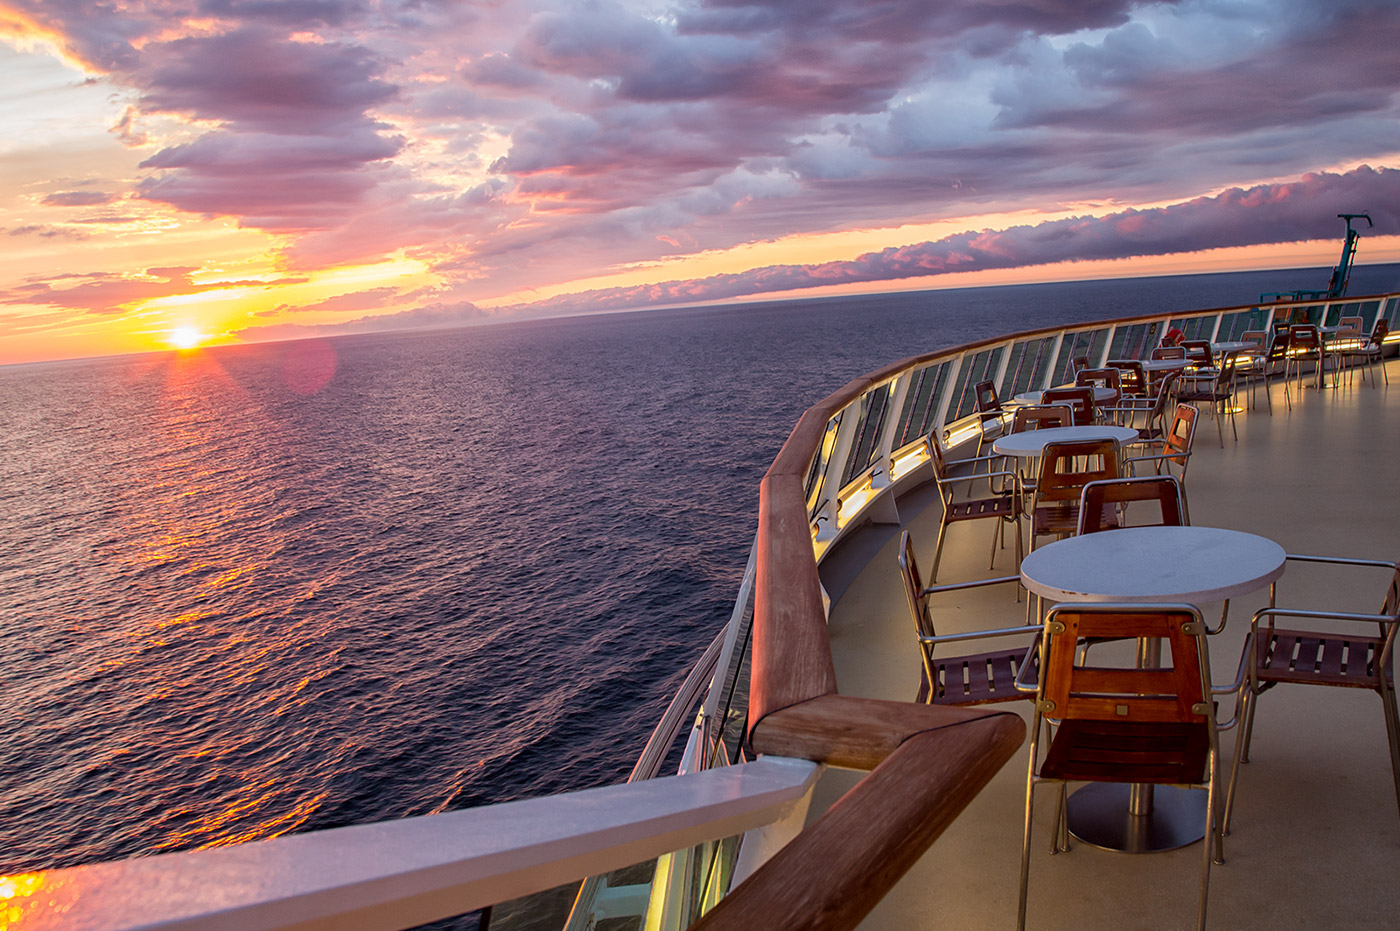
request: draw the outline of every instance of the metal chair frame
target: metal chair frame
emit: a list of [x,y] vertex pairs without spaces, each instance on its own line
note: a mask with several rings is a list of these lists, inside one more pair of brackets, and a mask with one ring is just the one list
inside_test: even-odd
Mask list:
[[[1048,612],[1040,640],[1040,660],[1028,766],[1017,928],[1024,931],[1027,907],[1034,792],[1040,782],[1059,786],[1051,853],[1067,850],[1066,786],[1069,781],[1147,783],[1205,788],[1208,793],[1197,921],[1198,931],[1205,928],[1211,865],[1224,862],[1222,821],[1219,802],[1221,775],[1218,731],[1234,726],[1245,680],[1243,665],[1233,684],[1213,687],[1205,638],[1207,629],[1198,609],[1187,604],[1060,604]],[[1082,640],[1119,640],[1164,638],[1170,645],[1173,666],[1163,669],[1147,663],[1143,645],[1138,648],[1138,668],[1091,666],[1078,650]],[[1214,697],[1235,693],[1235,715],[1225,724],[1217,723]],[[1041,733],[1057,726],[1042,761],[1040,754]]]
[[[950,524],[970,520],[998,518],[999,522],[993,533],[989,569],[994,566],[996,551],[1007,521],[1014,525],[1016,541],[1016,565],[1018,573],[1023,551],[1023,539],[1021,529],[1021,490],[1016,472],[991,467],[1003,457],[993,455],[960,460],[958,464],[969,464],[973,471],[967,475],[952,475],[944,453],[936,438],[930,433],[926,442],[937,488],[943,505],[930,581],[936,581],[947,530]],[[953,489],[956,484],[986,481],[993,492],[990,497],[958,499]],[[1003,477],[1007,483],[1001,491],[992,487],[992,479]],[[989,471],[977,472],[980,463],[986,463]]]
[[[1288,561],[1344,566],[1391,569],[1391,579],[1379,613],[1367,614],[1294,609],[1272,605],[1256,612],[1252,618],[1250,638],[1241,662],[1248,662],[1248,690],[1245,696],[1243,732],[1237,742],[1225,807],[1224,830],[1228,833],[1241,764],[1249,762],[1253,724],[1259,696],[1277,683],[1373,689],[1383,704],[1397,806],[1400,811],[1400,711],[1395,703],[1393,653],[1400,617],[1400,562],[1289,554]],[[1377,625],[1377,636],[1352,636],[1333,631],[1287,630],[1276,627],[1275,619],[1281,617]]]
[[[1019,575],[938,586],[924,586],[918,567],[911,535],[906,529],[901,535],[898,560],[907,600],[920,649],[926,692],[921,688],[920,700],[928,704],[975,705],[1029,698],[1028,694],[1016,687],[1016,679],[1033,648],[1038,626],[1019,625],[1010,627],[942,635],[937,633],[929,603],[932,595],[1004,584],[1020,585]],[[971,654],[943,657],[936,655],[937,646],[948,644],[963,644],[1018,635],[1027,639],[1020,647]]]
[[[1191,454],[1199,411],[1195,406],[1187,404],[1177,404],[1171,427],[1160,439],[1148,442],[1160,443],[1160,452],[1149,454],[1130,456],[1124,460],[1124,467],[1129,476],[1136,476],[1138,463],[1152,463],[1154,475],[1173,475],[1184,484]],[[1181,470],[1177,473],[1172,472],[1173,466]]]

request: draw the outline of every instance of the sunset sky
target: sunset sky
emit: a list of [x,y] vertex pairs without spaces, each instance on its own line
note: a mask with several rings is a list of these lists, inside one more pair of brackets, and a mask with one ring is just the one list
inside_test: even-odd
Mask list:
[[1393,0],[1020,0],[0,0],[0,363],[152,350],[186,342],[226,343],[681,303],[1054,279],[1333,264],[1344,227],[1336,213],[1369,211],[1359,262],[1400,262],[1400,5]]

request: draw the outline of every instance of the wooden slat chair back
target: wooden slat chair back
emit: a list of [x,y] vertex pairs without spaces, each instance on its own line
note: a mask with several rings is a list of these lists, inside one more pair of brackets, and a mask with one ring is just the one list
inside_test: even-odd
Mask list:
[[1033,405],[1017,408],[1013,415],[1012,432],[1022,432],[1035,429],[1073,426],[1072,409],[1066,405]]
[[1149,380],[1140,361],[1128,360],[1116,360],[1105,363],[1107,367],[1115,369],[1119,372],[1121,394],[1125,397],[1145,397],[1149,395]]
[[981,456],[987,441],[1001,435],[1004,424],[1003,418],[1004,410],[994,383],[988,379],[976,384],[974,388],[975,407],[980,417],[981,434],[976,455]]
[[[1206,626],[1197,610],[1189,605],[1080,605],[1057,605],[1047,616],[1042,637],[1039,682],[1032,726],[1023,845],[1018,928],[1025,928],[1034,790],[1043,781],[1061,786],[1052,850],[1067,849],[1063,788],[1067,781],[1163,784],[1208,788],[1208,797],[1197,928],[1204,929],[1211,862],[1223,861],[1223,842],[1216,812],[1220,777],[1218,733],[1214,714],[1208,652],[1204,640]],[[1171,665],[1141,668],[1129,657],[1119,666],[1090,665],[1080,649],[1083,642],[1157,637],[1169,646]],[[1057,725],[1042,759],[1040,748],[1046,720]]]
[[[1022,699],[1032,697],[1015,686],[1016,677],[1031,648],[1035,629],[1021,625],[1011,628],[958,634],[951,638],[939,637],[930,608],[930,594],[996,584],[1019,585],[1019,577],[926,588],[917,564],[911,535],[905,530],[901,537],[898,561],[908,604],[920,648],[924,674],[917,700],[930,704],[975,705]],[[966,655],[946,655],[936,649],[947,638],[961,644],[982,639],[1003,638],[1020,634],[1019,646]]]
[[1195,406],[1187,404],[1177,404],[1170,428],[1160,440],[1146,445],[1151,452],[1130,457],[1125,460],[1124,465],[1129,476],[1138,475],[1140,465],[1145,470],[1150,463],[1155,475],[1174,475],[1183,485],[1190,459],[1199,412]]
[[1187,358],[1186,350],[1182,346],[1176,345],[1162,345],[1151,351],[1150,358],[1154,360],[1183,359]]
[[1077,531],[1079,504],[1083,488],[1089,482],[1119,478],[1121,474],[1121,456],[1119,444],[1114,439],[1047,444],[1042,454],[1036,485],[1032,515],[1032,550],[1037,537],[1049,534],[1065,537]]
[[1074,425],[1079,426],[1093,425],[1096,417],[1096,407],[1092,387],[1077,386],[1073,387],[1060,387],[1047,389],[1041,393],[1041,405],[1067,404],[1072,408]]
[[[1081,535],[1132,526],[1181,526],[1189,524],[1189,514],[1182,485],[1173,475],[1135,477],[1098,481],[1087,483],[1082,490],[1080,506],[1080,520],[1077,533]],[[1128,505],[1134,503],[1156,503],[1156,512],[1145,521],[1142,517],[1143,508],[1133,509],[1131,525],[1127,519]]]
[[1214,369],[1215,363],[1210,342],[1206,340],[1184,340],[1181,345],[1185,351],[1185,357],[1198,369]]
[[[994,456],[982,457],[973,461],[973,473],[956,476],[952,474],[943,449],[932,433],[925,439],[938,491],[943,505],[931,576],[936,581],[947,530],[951,524],[972,520],[991,519],[999,521],[993,530],[989,568],[994,566],[996,550],[1006,523],[1014,525],[1017,572],[1023,552],[1023,539],[1020,518],[1022,511],[1016,473],[991,468],[991,462],[999,458]],[[959,496],[955,491],[956,485],[985,481],[991,489],[999,478],[1004,484],[1004,489],[983,497]],[[978,461],[988,462],[988,470],[984,472],[975,471]]]
[[1075,387],[1101,387],[1112,390],[1114,394],[1102,402],[1094,401],[1105,406],[1116,406],[1122,396],[1121,377],[1118,369],[1110,367],[1102,368],[1086,368],[1076,373],[1075,382]]
[[[1272,607],[1255,612],[1250,635],[1254,645],[1244,717],[1244,731],[1237,743],[1224,824],[1228,829],[1241,762],[1248,762],[1257,703],[1261,693],[1277,684],[1288,684],[1369,689],[1378,693],[1383,705],[1397,807],[1400,811],[1400,716],[1394,692],[1394,648],[1400,620],[1400,562],[1289,555],[1289,561],[1319,563],[1332,567],[1365,567],[1390,570],[1389,580],[1379,611],[1374,615]],[[1275,625],[1278,617],[1328,622],[1327,626],[1284,629]]]
[[1077,375],[1077,373],[1090,367],[1089,358],[1085,355],[1079,355],[1072,357],[1071,362],[1072,372]]

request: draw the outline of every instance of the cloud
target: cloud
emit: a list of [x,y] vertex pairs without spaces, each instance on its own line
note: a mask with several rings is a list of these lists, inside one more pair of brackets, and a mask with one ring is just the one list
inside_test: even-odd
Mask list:
[[1335,214],[1369,209],[1378,234],[1400,234],[1400,169],[1375,169],[1365,166],[1343,174],[1311,173],[1295,182],[1237,189],[1165,207],[1065,219],[998,230],[969,231],[938,240],[869,253],[852,260],[809,265],[770,266],[736,274],[569,294],[511,309],[536,311],[605,310],[724,300],[742,296],[838,284],[854,284],[980,270],[1017,268],[1054,263],[1192,252],[1205,249],[1335,238],[1340,228]]
[[299,339],[308,337],[451,327],[483,322],[492,316],[469,302],[452,303],[435,303],[398,313],[367,316],[344,322],[308,325],[304,324],[276,324],[252,326],[235,331],[235,335],[245,340],[262,341]]
[[63,207],[80,206],[95,206],[108,204],[117,199],[116,195],[93,191],[72,191],[49,194],[43,198],[42,203],[47,206],[59,206]]
[[338,295],[321,301],[303,305],[280,305],[274,309],[258,312],[258,316],[269,316],[287,313],[360,311],[380,307],[399,293],[398,288],[382,287]]
[[194,282],[191,277],[194,267],[148,268],[143,275],[121,275],[107,272],[71,273],[35,280],[0,291],[0,305],[35,305],[77,310],[96,315],[113,315],[126,312],[131,306],[158,298],[198,294],[205,291],[238,288],[266,289],[289,284],[303,283],[305,279],[291,277],[273,280],[237,280]]

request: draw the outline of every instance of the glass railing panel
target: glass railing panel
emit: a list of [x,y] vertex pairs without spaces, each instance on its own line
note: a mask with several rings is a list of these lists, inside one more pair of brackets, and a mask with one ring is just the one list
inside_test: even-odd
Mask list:
[[946,362],[936,362],[913,370],[909,375],[910,382],[894,435],[893,448],[897,450],[919,440],[932,430],[942,396],[945,390],[950,365]]
[[1115,328],[1107,359],[1119,360],[1146,360],[1159,341],[1161,326],[1158,322],[1119,325]]
[[1268,311],[1257,308],[1223,314],[1217,334],[1217,341],[1230,341],[1242,339],[1243,333],[1254,330],[1264,330],[1269,316]]
[[1383,302],[1378,300],[1358,302],[1357,315],[1361,316],[1363,320],[1363,331],[1369,333],[1375,322],[1380,312],[1381,306]]
[[1184,334],[1183,338],[1190,340],[1208,340],[1212,338],[1216,320],[1216,314],[1175,318],[1171,321],[1170,326],[1180,331]]
[[1013,344],[1008,352],[1007,363],[1001,383],[998,387],[999,396],[1004,400],[1043,386],[1051,365],[1056,337],[1050,336],[1023,340]]
[[949,406],[946,421],[951,423],[975,412],[976,404],[975,386],[982,381],[994,379],[1005,347],[997,346],[976,353],[965,361],[956,380],[954,398]]
[[812,463],[807,476],[804,490],[807,503],[809,519],[813,518],[824,504],[821,495],[844,410],[829,419],[820,448]]
[[1053,373],[1049,383],[1053,385],[1072,383],[1074,379],[1074,359],[1081,356],[1087,359],[1091,365],[1096,364],[1103,357],[1102,353],[1108,341],[1109,327],[1075,331],[1064,335],[1054,366]]
[[865,393],[861,398],[859,419],[857,423],[855,437],[842,474],[841,487],[845,486],[870,467],[879,454],[879,441],[885,424],[891,387],[891,383],[887,382]]

